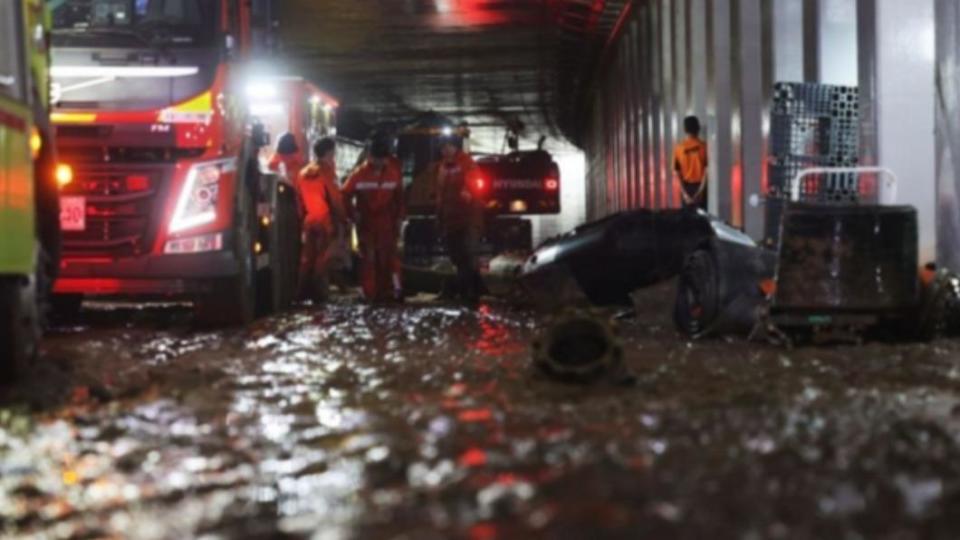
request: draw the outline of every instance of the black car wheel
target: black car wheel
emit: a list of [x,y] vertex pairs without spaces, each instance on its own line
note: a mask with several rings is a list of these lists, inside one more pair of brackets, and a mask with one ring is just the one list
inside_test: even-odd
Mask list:
[[679,331],[688,336],[697,336],[708,330],[719,314],[720,279],[717,260],[713,252],[707,249],[700,249],[691,254],[686,261],[679,280],[674,313],[675,323]]

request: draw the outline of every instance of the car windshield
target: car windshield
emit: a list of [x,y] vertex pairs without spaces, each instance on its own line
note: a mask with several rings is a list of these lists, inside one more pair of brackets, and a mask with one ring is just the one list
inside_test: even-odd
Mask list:
[[146,43],[180,44],[186,46],[192,46],[210,43],[215,33],[219,2],[212,0],[50,0],[53,17],[55,44],[63,46],[81,46],[95,38],[98,46],[128,46]]

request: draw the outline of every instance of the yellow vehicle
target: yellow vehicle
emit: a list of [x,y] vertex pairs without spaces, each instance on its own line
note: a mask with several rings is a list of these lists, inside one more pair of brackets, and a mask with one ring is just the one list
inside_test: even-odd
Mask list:
[[58,265],[59,245],[59,219],[58,182],[70,182],[72,174],[67,167],[57,167],[49,128],[48,34],[48,21],[43,0],[2,0],[0,4],[0,383],[7,382],[34,357],[44,318],[46,300]]

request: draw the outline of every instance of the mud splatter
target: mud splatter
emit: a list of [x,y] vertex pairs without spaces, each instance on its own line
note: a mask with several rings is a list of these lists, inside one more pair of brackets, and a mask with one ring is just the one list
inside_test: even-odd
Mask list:
[[[15,538],[133,537],[142,538],[231,537],[408,538],[822,538],[827,537],[950,538],[960,526],[960,343],[823,348],[789,351],[734,342],[688,343],[680,341],[659,309],[622,323],[629,367],[639,379],[635,388],[570,387],[553,383],[529,367],[528,345],[538,325],[535,316],[492,302],[475,311],[430,302],[374,309],[343,298],[322,309],[304,309],[258,322],[246,329],[196,332],[183,306],[99,307],[85,312],[80,324],[58,329],[45,345],[44,359],[20,387],[0,391],[0,536]],[[663,291],[652,293],[651,305],[664,305]]]

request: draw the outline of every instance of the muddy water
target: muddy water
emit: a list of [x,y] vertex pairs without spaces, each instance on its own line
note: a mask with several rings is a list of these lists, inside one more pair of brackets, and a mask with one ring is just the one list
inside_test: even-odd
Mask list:
[[95,306],[76,325],[60,327],[47,342],[43,359],[22,386],[0,392],[0,536],[14,538],[470,538],[957,538],[960,522],[960,343],[824,348],[791,351],[736,342],[686,343],[678,340],[663,316],[663,295],[654,295],[646,312],[620,326],[627,343],[627,362],[638,378],[636,387],[573,387],[553,383],[528,368],[528,345],[539,318],[492,302],[475,311],[428,302],[398,307],[369,308],[346,298],[322,309],[302,309],[238,330],[209,332],[193,330],[187,308]]

